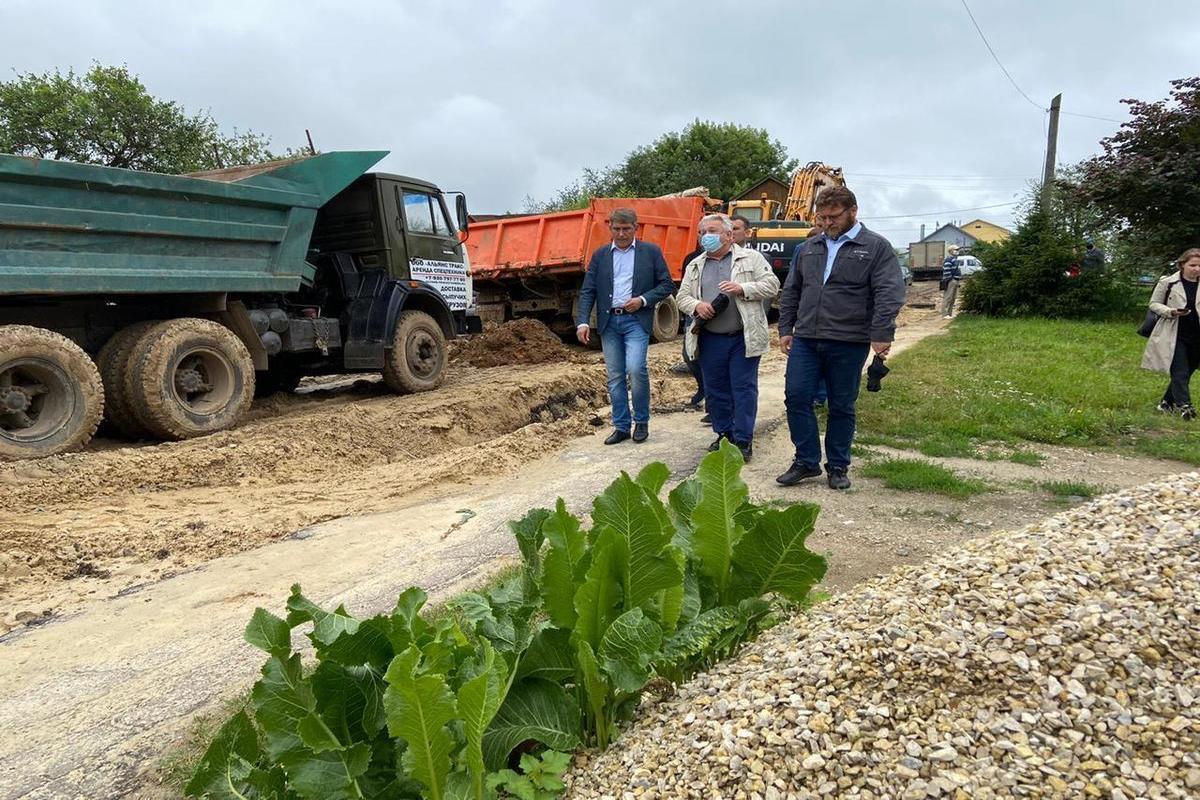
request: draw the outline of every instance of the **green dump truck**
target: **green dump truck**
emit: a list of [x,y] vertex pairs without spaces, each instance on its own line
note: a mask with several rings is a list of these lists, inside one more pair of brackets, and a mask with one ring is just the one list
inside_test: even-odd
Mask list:
[[132,438],[183,439],[229,428],[246,412],[255,393],[294,388],[304,375],[375,371],[398,393],[434,389],[445,376],[448,338],[480,329],[463,239],[467,217],[465,196],[453,193],[454,223],[444,194],[431,182],[400,176],[366,172],[387,152],[341,152],[186,176],[165,175],[0,154],[0,458],[39,457],[82,447],[104,419],[116,433]]

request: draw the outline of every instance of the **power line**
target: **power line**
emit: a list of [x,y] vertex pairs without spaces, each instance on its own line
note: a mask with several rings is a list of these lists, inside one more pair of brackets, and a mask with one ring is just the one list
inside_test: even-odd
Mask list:
[[1016,82],[1008,71],[1001,62],[991,46],[967,4],[966,0],[961,0],[963,6],[966,11],[985,46],[999,67],[1015,89],[1032,105],[1040,110],[1045,111],[1046,109],[1032,99]]
[[866,219],[874,220],[903,219],[956,213],[968,211],[982,210],[1016,205],[1021,201],[1011,201],[1009,202],[974,207],[924,212],[912,214],[884,216],[877,216],[863,217]]
[[1077,117],[1114,123],[1119,124],[1124,124],[1125,121],[1111,118],[1060,110],[1061,114]]
[[898,173],[878,173],[853,171],[852,176],[860,176],[895,178],[905,178],[954,179],[1025,179],[1031,177],[1026,175],[969,175]]

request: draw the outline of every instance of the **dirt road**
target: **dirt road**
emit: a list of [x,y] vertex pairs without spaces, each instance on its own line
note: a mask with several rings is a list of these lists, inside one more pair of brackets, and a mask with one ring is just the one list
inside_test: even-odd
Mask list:
[[[33,607],[53,603],[58,612],[47,624],[18,627],[0,641],[0,798],[163,796],[153,785],[155,758],[186,731],[191,715],[250,685],[261,659],[239,637],[254,605],[279,610],[293,581],[320,602],[344,603],[355,613],[370,614],[390,606],[407,585],[422,584],[436,599],[506,562],[514,550],[505,522],[560,495],[575,512],[586,513],[592,497],[622,468],[632,471],[651,460],[663,460],[678,477],[694,469],[711,438],[694,413],[655,414],[646,445],[602,446],[607,428],[588,425],[603,400],[602,371],[594,354],[576,355],[568,362],[487,370],[460,369],[452,384],[432,394],[395,399],[364,386],[276,402],[257,420],[214,440],[107,450],[5,469],[4,506],[20,503],[21,525],[4,518],[4,543],[29,547],[35,560],[53,549],[39,546],[39,536],[84,554],[95,570],[67,580],[49,568],[6,582],[7,600],[24,591]],[[835,494],[818,485],[781,489],[771,480],[789,459],[782,409],[782,356],[764,359],[756,456],[744,475],[758,498],[814,499],[824,505],[813,547],[830,551],[834,589],[990,529],[1021,524],[1046,514],[1047,500],[1031,492],[991,493],[964,503],[879,490]],[[1116,486],[1171,470],[1170,464],[1098,458],[1063,451],[1051,465],[1055,474]],[[654,404],[669,409],[690,393],[689,380],[668,373],[677,349],[663,345],[654,351]],[[907,311],[896,350],[944,326],[931,311]],[[996,469],[990,462],[970,462],[967,469]],[[70,551],[53,564],[80,563]],[[159,562],[155,546],[170,551]]]

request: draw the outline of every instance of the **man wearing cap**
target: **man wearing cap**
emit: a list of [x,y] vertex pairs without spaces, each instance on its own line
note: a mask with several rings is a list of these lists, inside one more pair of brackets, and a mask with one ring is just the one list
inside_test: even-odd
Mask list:
[[1105,254],[1100,248],[1096,247],[1092,236],[1085,237],[1085,251],[1081,260],[1082,271],[1086,273],[1098,273],[1104,270],[1105,262]]
[[[577,311],[577,339],[587,346],[592,335],[589,319],[595,306],[597,332],[601,338],[606,367],[614,430],[605,440],[605,445],[613,445],[631,438],[638,444],[647,440],[650,409],[650,390],[647,357],[654,306],[673,294],[674,286],[661,250],[657,245],[636,240],[637,218],[634,209],[614,209],[610,216],[611,243],[597,248],[592,255],[580,290]],[[630,409],[630,390],[632,394],[632,415]]]
[[951,246],[948,250],[948,254],[942,265],[941,287],[943,292],[941,311],[943,318],[948,319],[952,317],[957,294],[962,278],[962,272],[957,260],[959,250],[958,246]]

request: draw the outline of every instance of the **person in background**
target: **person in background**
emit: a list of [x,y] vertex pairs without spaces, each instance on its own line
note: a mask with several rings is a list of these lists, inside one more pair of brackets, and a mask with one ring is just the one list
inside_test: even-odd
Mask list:
[[962,277],[961,268],[957,260],[959,250],[958,246],[951,246],[948,250],[948,254],[943,263],[940,285],[943,291],[941,310],[942,318],[947,319],[952,318],[955,303]]
[[[686,341],[686,331],[690,328],[694,321],[691,316],[683,315],[683,329],[685,333],[682,346],[682,362],[683,370],[673,369],[673,371],[690,373],[696,383],[697,389],[687,404],[694,409],[700,409],[705,399],[702,368],[699,360],[688,356]],[[698,247],[683,258],[680,268],[680,275],[684,273],[688,264],[695,258],[704,253],[703,248]],[[710,416],[706,413],[700,420],[702,424],[709,424]]]
[[1091,272],[1096,274],[1104,270],[1106,257],[1103,250],[1095,246],[1093,237],[1089,236],[1085,238],[1085,250],[1082,256],[1081,262],[1082,272],[1087,273]]
[[769,329],[762,301],[774,297],[779,288],[779,281],[760,252],[734,245],[731,220],[725,214],[710,214],[701,219],[698,230],[700,242],[705,251],[688,265],[678,291],[677,302],[682,312],[699,318],[685,333],[689,355],[702,361],[706,401],[713,429],[718,436],[709,450],[718,449],[722,439],[731,440],[747,462],[751,459],[758,400],[758,369],[761,355],[769,349]]
[[[647,357],[654,306],[673,294],[674,285],[660,248],[653,243],[636,241],[637,216],[633,208],[614,209],[610,216],[611,243],[597,248],[592,254],[580,291],[576,322],[578,340],[586,346],[591,338],[589,319],[594,306],[597,313],[597,332],[602,341],[613,420],[614,431],[604,442],[610,446],[630,438],[639,443],[647,440],[650,409],[650,388]],[[632,392],[632,416],[630,410],[630,388]]]
[[1190,379],[1200,365],[1200,317],[1197,306],[1197,288],[1200,283],[1200,248],[1191,248],[1184,251],[1177,260],[1177,271],[1160,279],[1152,293],[1148,308],[1160,317],[1147,343],[1141,366],[1146,369],[1169,374],[1170,382],[1157,408],[1164,413],[1179,413],[1184,420],[1196,419],[1196,412],[1190,398]]
[[886,359],[895,335],[895,320],[904,303],[906,291],[896,254],[889,241],[857,222],[857,202],[854,193],[846,187],[829,187],[822,191],[816,202],[817,218],[825,230],[822,236],[806,244],[780,298],[780,345],[789,353],[785,377],[785,400],[789,429],[795,449],[793,464],[775,480],[786,486],[820,475],[821,441],[813,400],[821,377],[827,381],[829,410],[825,443],[827,482],[831,489],[844,490],[852,486],[848,475],[855,424],[855,407],[864,365],[870,351]]

